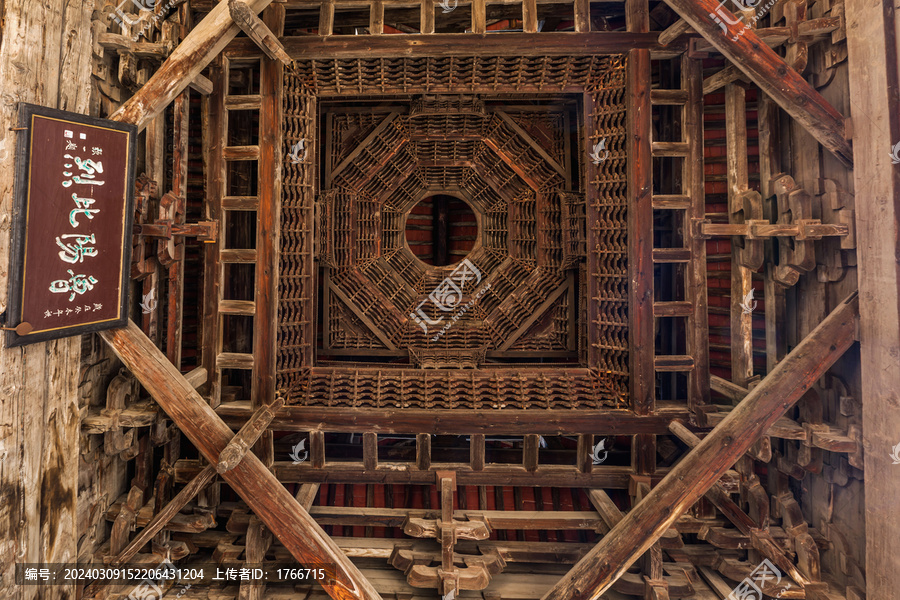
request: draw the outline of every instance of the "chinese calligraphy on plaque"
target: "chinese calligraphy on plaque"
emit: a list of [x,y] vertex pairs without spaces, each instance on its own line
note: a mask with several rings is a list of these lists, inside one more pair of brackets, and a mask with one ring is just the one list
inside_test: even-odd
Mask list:
[[13,266],[21,270],[21,278],[12,278],[8,324],[26,322],[33,326],[33,332],[25,336],[11,335],[11,346],[124,325],[127,318],[126,306],[133,206],[134,152],[136,128],[122,124],[24,104],[20,110],[20,124],[28,129],[19,133],[17,156],[17,240]]

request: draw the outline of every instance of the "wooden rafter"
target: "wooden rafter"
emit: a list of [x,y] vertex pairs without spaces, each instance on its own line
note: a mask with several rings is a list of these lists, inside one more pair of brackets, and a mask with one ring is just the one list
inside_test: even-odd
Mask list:
[[544,596],[543,600],[582,600],[598,598],[687,510],[702,497],[751,445],[771,427],[843,354],[853,344],[856,334],[859,299],[854,294],[843,302],[784,359],[702,442],[674,467],[659,484],[612,529],[608,535]]
[[711,17],[719,11],[727,13],[731,22],[737,22],[737,18],[715,0],[666,0],[667,4],[701,35],[744,73],[789,114],[808,130],[811,135],[848,167],[852,166],[852,150],[845,136],[844,117],[804,79],[770,48],[749,27],[742,29],[742,24],[734,25],[725,32]]
[[[275,535],[301,564],[334,564],[336,569],[333,583],[322,586],[336,600],[362,599],[381,600],[378,593],[296,500],[254,454],[248,453],[239,464],[222,474],[223,479],[240,495],[259,518]],[[221,453],[232,439],[232,431],[136,325],[131,321],[126,328],[105,331],[100,334],[121,360],[133,373],[166,413],[211,464],[217,464]]]

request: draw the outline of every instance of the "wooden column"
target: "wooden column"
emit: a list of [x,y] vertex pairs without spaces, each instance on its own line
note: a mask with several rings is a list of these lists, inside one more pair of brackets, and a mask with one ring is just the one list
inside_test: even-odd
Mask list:
[[[749,189],[746,114],[746,91],[743,87],[729,83],[725,93],[727,161],[728,207],[730,219],[733,223],[733,214],[743,208],[741,194]],[[740,304],[752,288],[752,271],[740,264],[739,250],[732,240],[730,325],[732,380],[735,384],[745,387],[753,375],[752,328],[752,313],[745,313]]]
[[523,0],[522,4],[523,14],[523,29],[525,33],[535,33],[538,29],[537,6],[536,0]]
[[897,518],[897,478],[900,466],[892,464],[890,449],[900,443],[900,388],[900,261],[900,165],[892,164],[889,152],[900,140],[900,113],[897,109],[900,84],[898,72],[898,22],[895,9],[890,4],[849,0],[846,4],[849,85],[854,131],[854,152],[857,166],[854,171],[858,275],[860,298],[860,343],[866,483],[865,491],[866,597],[872,599],[894,597],[900,587],[900,522]]
[[[277,323],[278,319],[277,301],[278,269],[280,241],[280,216],[282,169],[282,148],[281,119],[283,90],[282,80],[284,67],[280,61],[263,58],[261,74],[261,99],[259,133],[259,179],[257,219],[257,251],[255,297],[253,389],[251,395],[251,408],[256,409],[274,402],[275,392]],[[277,36],[283,33],[285,10],[284,5],[272,5],[264,11],[264,22]],[[266,431],[254,449],[267,465],[274,460],[272,434]]]
[[[691,248],[691,261],[687,266],[687,297],[693,305],[693,313],[688,320],[688,340],[690,352],[694,359],[694,369],[689,373],[688,386],[689,405],[692,411],[710,403],[709,372],[709,345],[706,240],[696,238],[686,241]],[[681,61],[682,87],[688,93],[688,100],[684,107],[683,128],[690,151],[691,163],[684,168],[684,192],[690,197],[690,207],[685,216],[690,219],[704,219],[706,213],[703,150],[704,123],[703,118],[702,61],[684,54]]]
[[[221,57],[210,66],[210,77],[214,85],[214,92],[203,99],[202,110],[203,130],[209,133],[203,136],[203,153],[207,156],[205,220],[219,220],[223,217],[222,202],[225,191],[224,131],[226,74]],[[204,274],[203,285],[202,339],[201,364],[208,373],[208,385],[204,391],[213,409],[220,404],[221,391],[216,362],[220,342],[218,334],[220,286],[221,274],[220,250],[225,236],[224,228],[220,227],[218,243],[214,244],[204,244],[203,253]]]
[[[635,414],[650,415],[655,410],[655,393],[653,287],[654,266],[652,261],[653,235],[651,130],[652,126],[650,51],[645,49],[635,49],[628,52],[626,82],[627,121],[628,241],[629,298],[629,350],[630,392]],[[632,466],[638,474],[650,474],[655,471],[656,451],[656,439],[654,434],[640,434],[632,437]],[[649,13],[646,0],[627,0],[626,5],[626,25],[630,32],[649,32]]]
[[[247,454],[239,464],[221,475],[224,479],[301,564],[330,563],[337,565],[334,585],[322,585],[326,592],[335,599],[380,599],[379,594],[279,481],[254,454]],[[132,371],[144,387],[200,452],[212,464],[218,463],[219,455],[234,436],[231,430],[132,321],[126,328],[105,331],[100,334],[126,366]]]
[[845,137],[844,119],[805,79],[789,66],[750,29],[742,30],[742,25],[732,25],[725,33],[710,15],[726,14],[731,21],[736,21],[735,16],[716,0],[665,0],[683,19],[745,74],[786,111],[799,122],[826,148],[847,166],[852,166],[851,148]]
[[374,35],[383,34],[384,26],[384,4],[382,0],[374,0],[370,7],[370,22],[369,33]]
[[[653,270],[652,256],[653,238],[651,131],[652,114],[650,96],[650,52],[645,49],[635,49],[628,52],[627,66],[626,101],[628,106],[627,121],[628,240],[629,298],[629,352],[631,395],[635,413],[642,415],[650,414],[654,407],[654,355]],[[630,31],[649,31],[649,19],[645,0],[630,0],[626,4],[626,20]]]
[[[79,393],[80,336],[7,349],[4,334],[0,339],[0,489],[4,490],[0,507],[0,595],[11,600],[36,597],[39,593],[47,600],[75,597],[75,586],[70,584],[39,588],[13,585],[14,563],[68,563],[76,561],[78,548],[79,441],[80,437]],[[54,0],[38,3],[8,0],[0,4],[2,39],[0,46],[0,80],[11,97],[0,105],[0,157],[0,242],[0,312],[8,306],[9,255],[17,136],[27,134],[8,130],[17,126],[17,102],[27,102],[84,114],[89,112],[91,89],[91,5]]]
[[563,578],[544,596],[543,600],[597,599],[686,511],[709,490],[746,450],[774,424],[828,369],[853,343],[857,327],[858,300],[855,294],[842,303],[769,374],[710,434],[669,472],[663,480],[636,506]]

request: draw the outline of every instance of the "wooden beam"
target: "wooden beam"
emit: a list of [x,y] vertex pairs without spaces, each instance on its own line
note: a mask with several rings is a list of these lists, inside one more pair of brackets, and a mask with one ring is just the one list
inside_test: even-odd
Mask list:
[[[335,36],[297,36],[285,37],[281,40],[289,56],[295,60],[332,59],[356,58],[362,55],[372,55],[385,58],[439,56],[470,56],[474,54],[488,56],[553,56],[619,53],[632,48],[643,48],[671,55],[686,51],[686,43],[674,43],[664,49],[658,44],[656,32],[640,33],[603,31],[586,33],[554,32],[476,35],[471,33],[445,34],[430,36],[411,34]],[[258,52],[254,43],[247,39],[237,39],[228,46],[228,54],[236,56]]]
[[666,46],[682,35],[692,30],[691,27],[684,19],[679,19],[660,34],[658,40],[661,46]]
[[421,0],[420,17],[420,33],[425,34],[433,34],[435,31],[435,9],[434,0]]
[[473,0],[472,5],[472,13],[471,18],[472,32],[478,35],[483,35],[486,31],[486,0]]
[[[735,214],[743,209],[743,201],[742,194],[749,189],[749,175],[747,138],[746,93],[744,88],[730,83],[726,88],[725,101],[727,170],[729,220],[735,223]],[[752,313],[747,313],[743,308],[742,304],[752,288],[752,271],[741,264],[741,249],[732,241],[730,316],[730,336],[732,381],[745,387],[754,374],[752,339]]]
[[384,28],[384,2],[381,0],[375,0],[371,3],[370,12],[370,20],[369,33],[373,35],[378,35],[383,34]]
[[[595,411],[549,410],[533,409],[518,411],[476,410],[363,409],[330,407],[327,412],[316,406],[289,405],[282,408],[273,420],[273,428],[279,431],[337,431],[349,433],[362,433],[374,431],[384,434],[397,434],[428,433],[449,435],[492,434],[501,431],[506,435],[538,434],[547,436],[562,435],[575,435],[586,433],[631,435],[641,433],[666,434],[670,420],[688,418],[688,411],[683,408],[660,410],[659,414],[647,416],[636,415],[630,410],[618,409]],[[236,429],[242,426],[252,413],[249,403],[225,403],[216,410],[219,416]]]
[[599,598],[641,556],[659,539],[661,535],[711,487],[757,439],[763,435],[842,355],[853,344],[857,329],[858,297],[854,294],[843,302],[814,330],[694,449],[636,506],[567,574],[544,596],[543,600],[583,600]]
[[[756,535],[763,534],[751,517],[740,508],[731,498],[728,492],[719,484],[715,482],[704,495],[714,505],[732,522],[741,533],[752,538]],[[811,581],[800,572],[782,550],[771,544],[761,543],[757,549],[767,558],[771,560],[781,571],[788,574],[798,583],[805,585]],[[693,449],[701,443],[701,439],[681,423],[673,422],[670,426],[670,430],[683,442]],[[767,530],[764,535],[768,535]]]
[[667,4],[701,35],[714,46],[795,119],[820,143],[831,152],[846,166],[852,167],[852,153],[850,145],[845,136],[844,117],[801,76],[770,48],[762,42],[755,31],[740,24],[733,25],[725,32],[713,19],[713,15],[725,15],[725,19],[733,23],[739,21],[723,5],[714,0],[665,0]]
[[223,450],[220,454],[216,469],[220,474],[232,469],[244,458],[249,450],[268,428],[276,412],[284,403],[283,399],[279,398],[271,405],[265,405],[256,410],[251,417]]
[[[223,2],[213,7],[211,11],[187,36],[144,86],[130,99],[121,106],[110,118],[122,122],[134,124],[140,129],[144,128],[148,122],[166,108],[172,100],[194,81],[203,70],[229,43],[241,31],[230,15],[227,3]],[[270,4],[273,0],[248,0],[246,4],[252,13],[258,13]]]
[[537,5],[536,0],[523,0],[522,4],[523,16],[523,29],[525,33],[536,33],[538,30]]
[[146,544],[189,502],[216,476],[216,470],[212,465],[208,465],[175,496],[127,546],[109,563],[114,567],[124,565]]
[[[628,222],[629,239],[633,240],[628,246],[629,302],[629,358],[631,397],[636,414],[645,415],[653,413],[655,401],[653,290],[653,254],[652,163],[650,133],[652,115],[650,93],[651,80],[649,51],[637,49],[629,51],[627,71],[627,140]],[[642,28],[645,24],[640,11],[635,8],[633,20]]]
[[[687,326],[687,347],[695,362],[694,369],[688,374],[688,391],[689,407],[695,414],[701,406],[710,403],[709,379],[710,375],[709,362],[708,291],[706,262],[706,240],[694,238],[687,242],[691,249],[692,261],[687,264],[687,285],[685,297],[691,302],[692,310]],[[683,193],[689,196],[690,206],[685,214],[686,219],[704,219],[706,207],[703,154],[704,144],[702,77],[702,60],[690,57],[686,52],[681,59],[681,77],[682,87],[687,96],[683,116],[684,138],[690,149],[690,165],[684,165]]]
[[228,8],[231,16],[234,21],[248,37],[256,43],[270,59],[279,61],[290,68],[292,62],[274,33],[268,27],[249,7],[243,0],[228,0]]
[[335,8],[335,4],[334,0],[325,0],[321,5],[320,10],[318,31],[320,36],[331,36],[333,33],[333,29]]
[[900,413],[897,409],[900,392],[900,371],[897,367],[900,334],[900,165],[891,164],[890,152],[900,140],[900,113],[897,109],[897,91],[900,87],[898,67],[898,22],[896,5],[847,0],[845,9],[848,56],[849,95],[855,139],[854,150],[857,166],[852,174],[857,198],[855,205],[860,306],[860,363],[861,395],[865,403],[861,422],[865,452],[865,540],[866,598],[890,598],[900,586],[900,523],[896,516],[897,488],[896,475],[898,467],[891,462],[892,448],[900,442]]
[[[278,480],[255,455],[249,454],[236,466],[222,476],[301,564],[330,563],[335,565],[334,583],[322,586],[329,595],[337,600],[363,599],[380,600],[379,594]],[[125,328],[103,331],[100,335],[203,456],[212,464],[218,463],[219,456],[232,437],[232,432],[203,399],[136,325],[130,321]]]

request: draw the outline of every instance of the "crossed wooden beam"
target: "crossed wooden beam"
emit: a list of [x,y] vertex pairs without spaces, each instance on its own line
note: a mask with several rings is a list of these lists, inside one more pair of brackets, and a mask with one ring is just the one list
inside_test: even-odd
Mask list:
[[[544,596],[544,600],[594,599],[604,592],[697,500],[712,489],[719,477],[848,349],[855,339],[858,302],[855,294],[842,303],[780,363],[776,368],[629,513],[623,516],[604,539]],[[249,449],[255,436],[270,423],[275,407],[265,407],[236,436],[136,324],[130,322],[126,328],[101,332],[102,336],[173,421],[298,561],[308,564],[334,563],[334,580],[322,586],[335,599],[381,600],[379,594],[303,507]],[[690,25],[733,62],[842,161],[850,165],[851,150],[844,136],[843,117],[749,29],[736,40],[722,34],[709,16],[718,7],[714,0],[665,0]],[[110,118],[143,127],[185,89],[241,30],[232,17],[235,1],[218,3],[201,23],[194,28],[145,86]],[[211,465],[184,489],[163,512],[172,515],[216,474]],[[116,557],[122,562],[139,549],[140,539],[153,536],[150,526]],[[247,0],[243,3],[254,17],[273,0]],[[154,528],[164,524],[165,513],[154,519]]]

